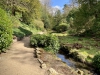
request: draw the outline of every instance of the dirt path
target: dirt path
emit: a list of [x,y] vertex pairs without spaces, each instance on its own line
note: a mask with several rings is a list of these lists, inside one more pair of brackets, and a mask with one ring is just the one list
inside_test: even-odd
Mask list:
[[39,67],[40,65],[36,58],[34,58],[34,49],[29,47],[28,44],[29,46],[29,38],[27,37],[25,38],[21,41],[15,42],[13,43],[10,50],[8,51],[6,52],[8,53],[2,54],[0,56],[0,75],[44,75],[45,71],[46,70],[42,69]]

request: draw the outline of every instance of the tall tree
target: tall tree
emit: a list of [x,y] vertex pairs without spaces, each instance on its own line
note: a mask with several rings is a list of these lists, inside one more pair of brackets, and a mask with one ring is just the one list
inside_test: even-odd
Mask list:
[[100,18],[99,14],[100,12],[100,1],[96,0],[78,0],[78,2],[80,6],[78,10],[74,13],[75,15],[73,25],[74,25],[73,28],[75,28],[76,32],[79,34],[85,32],[85,31],[93,29],[92,31],[95,33],[97,33],[93,31],[95,30],[98,30],[96,26],[96,29],[95,27],[94,29],[95,25],[99,27],[98,28],[100,28],[99,24],[100,26],[99,22]]
[[41,4],[39,0],[29,0],[26,4],[25,6],[27,10],[24,12],[22,12],[22,15],[23,21],[27,23],[28,24],[34,20],[35,19],[40,19],[41,17]]
[[72,9],[70,5],[65,4],[63,10],[63,16],[66,17],[69,13],[71,9]]
[[51,0],[40,0],[42,4],[42,20],[44,23],[44,28],[48,29],[52,28],[51,27],[52,19],[51,21],[52,15],[50,14],[51,4]]
[[54,20],[53,25],[54,23],[54,30],[56,27],[57,26],[61,23],[62,19],[62,15],[60,10],[59,10],[55,12]]

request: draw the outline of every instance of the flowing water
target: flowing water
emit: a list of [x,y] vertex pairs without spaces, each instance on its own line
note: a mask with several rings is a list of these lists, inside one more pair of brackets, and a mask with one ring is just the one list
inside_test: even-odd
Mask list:
[[58,52],[57,57],[61,58],[61,60],[67,64],[69,66],[75,68],[75,63],[69,59],[65,59],[67,58],[62,54],[59,54]]
[[[100,75],[93,72],[95,71],[91,71],[92,69],[93,68],[89,67],[82,63],[74,61],[70,58],[66,57],[67,55],[64,54],[66,53],[60,52],[57,54],[57,58],[58,57],[69,66],[75,69],[78,68],[82,70],[84,70],[88,73],[90,73],[86,75]],[[88,68],[88,69],[87,70],[87,68]]]

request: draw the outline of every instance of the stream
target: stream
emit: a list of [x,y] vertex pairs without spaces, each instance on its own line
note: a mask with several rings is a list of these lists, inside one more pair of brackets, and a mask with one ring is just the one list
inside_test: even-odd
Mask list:
[[86,75],[100,75],[96,73],[95,73],[93,69],[93,68],[90,67],[82,63],[74,61],[72,58],[66,57],[65,53],[61,52],[60,51],[57,55],[57,57],[58,57],[65,63],[70,67],[75,69],[79,68],[80,70],[84,71]]
[[75,68],[76,68],[75,65],[75,63],[69,59],[65,59],[67,58],[62,54],[57,54],[57,58],[58,57],[69,66]]

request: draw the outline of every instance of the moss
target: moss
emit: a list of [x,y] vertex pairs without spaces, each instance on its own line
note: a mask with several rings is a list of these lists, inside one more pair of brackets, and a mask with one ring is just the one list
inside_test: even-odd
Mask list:
[[[71,44],[72,45],[70,51],[69,49],[70,53],[71,54],[75,55],[75,58],[84,59],[86,62],[91,63],[92,59],[97,52],[99,52],[99,46],[100,46],[99,42],[96,41],[92,38],[86,37],[72,36],[59,36],[60,44],[64,44],[68,46],[67,44]],[[73,45],[76,43],[81,44],[83,47],[79,49],[75,49],[75,47],[73,50]]]

